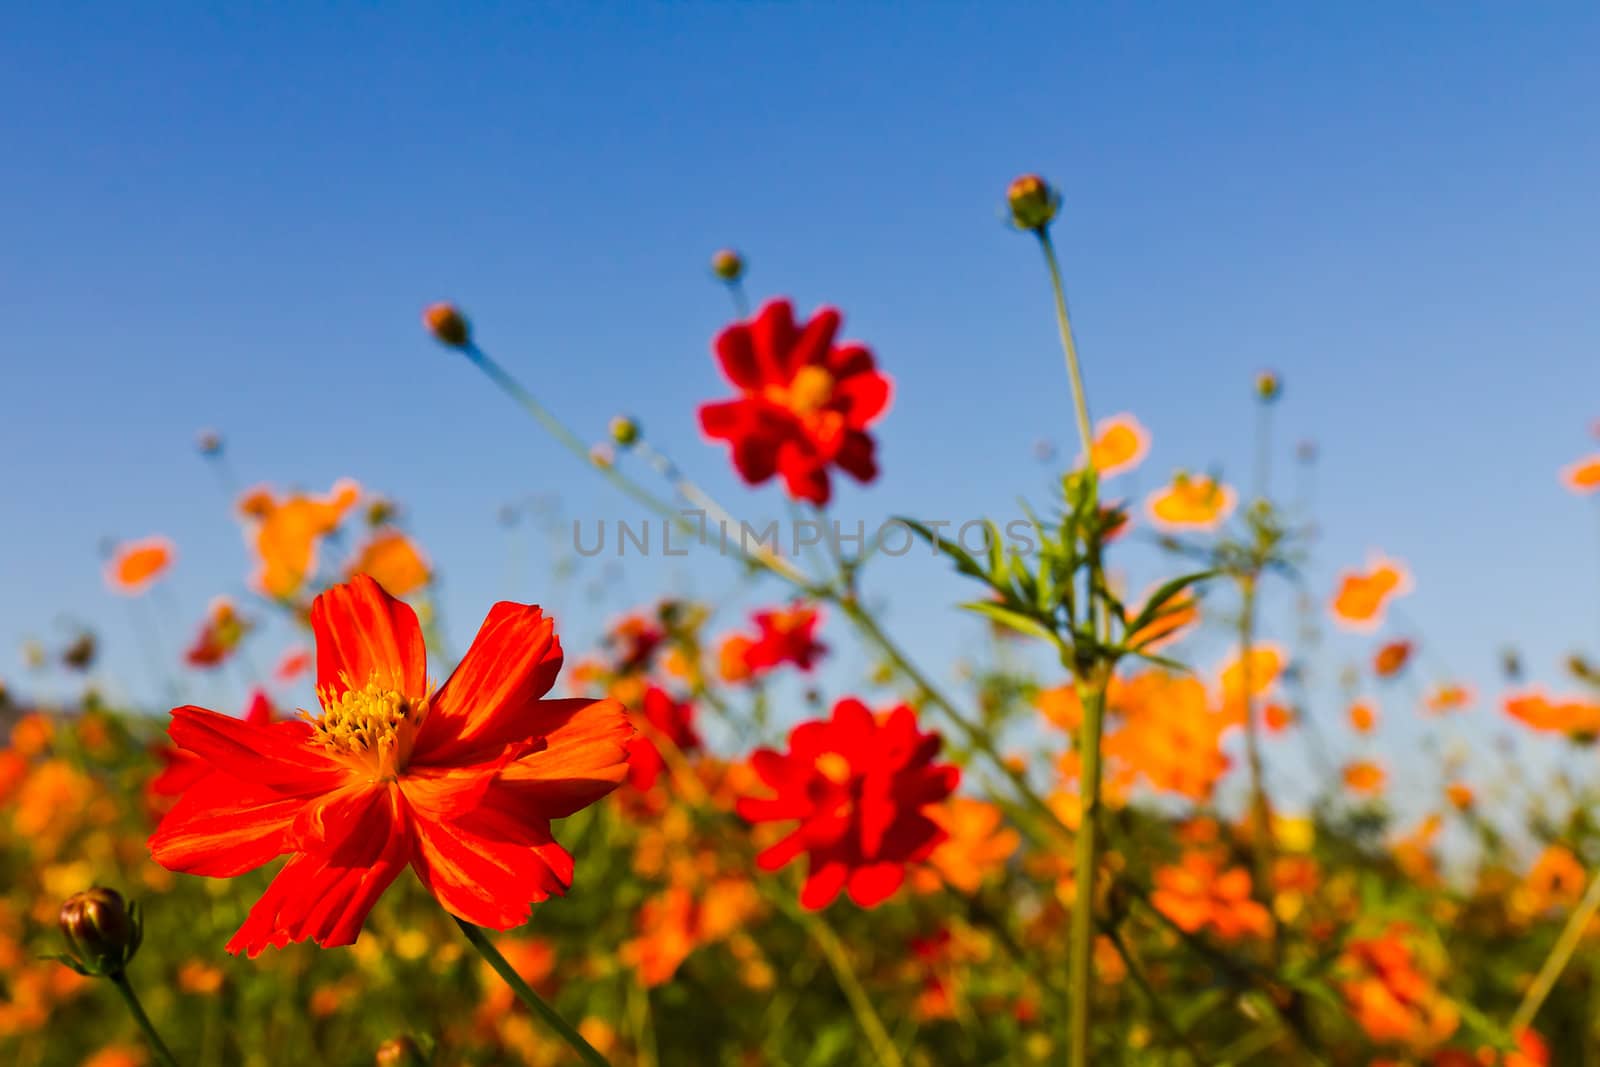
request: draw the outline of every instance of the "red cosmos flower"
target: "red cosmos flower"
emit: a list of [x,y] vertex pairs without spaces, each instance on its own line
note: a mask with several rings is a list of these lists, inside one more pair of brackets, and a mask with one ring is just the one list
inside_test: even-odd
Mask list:
[[190,786],[149,841],[155,860],[171,870],[214,877],[234,877],[286,854],[290,857],[226,948],[255,957],[264,948],[312,938],[323,946],[351,944],[381,893],[408,863],[445,909],[462,920],[503,931],[527,921],[531,904],[569,887],[574,863],[551,835],[550,819],[567,816],[611,792],[626,774],[626,744],[634,732],[615,700],[545,699],[563,660],[553,625],[536,606],[496,603],[454,674],[434,691],[427,682],[424,643],[415,612],[363,574],[318,596],[312,607],[321,716],[258,726],[193,706],[174,708],[168,734],[177,745],[208,762],[213,771]]
[[641,704],[640,715],[648,729],[639,733],[628,744],[628,780],[630,785],[641,792],[647,792],[654,786],[665,764],[651,733],[657,733],[684,752],[696,751],[701,745],[701,740],[693,725],[694,709],[692,704],[676,702],[666,691],[652,684],[646,691]]
[[758,612],[752,615],[760,633],[745,652],[745,662],[752,673],[760,673],[786,663],[792,663],[803,671],[810,671],[818,658],[827,652],[827,646],[815,640],[815,633],[821,622],[821,612],[815,607],[796,605],[789,608]]
[[739,798],[736,811],[751,823],[798,820],[800,826],[757,856],[757,865],[768,872],[779,869],[804,852],[810,866],[799,902],[810,911],[828,906],[844,888],[861,907],[872,907],[890,897],[904,881],[907,864],[923,861],[947,835],[925,810],[951,794],[960,780],[958,767],[933,763],[942,741],[938,734],[918,731],[914,709],[900,704],[879,719],[858,699],[846,698],[835,705],[831,719],[802,723],[791,732],[787,754],[761,748],[751,755],[751,767],[776,796]]
[[792,305],[785,299],[766,303],[753,319],[728,326],[715,340],[714,349],[726,378],[742,392],[737,399],[706,404],[698,410],[703,431],[709,438],[730,442],[735,467],[747,484],[758,485],[781,473],[789,496],[823,506],[830,500],[829,468],[836,466],[864,484],[876,478],[875,443],[866,430],[888,410],[892,389],[891,379],[877,371],[871,351],[859,343],[834,344],[842,315],[827,306],[802,325],[795,324]]
[[[169,745],[160,745],[152,753],[163,767],[146,785],[148,803],[154,812],[164,812],[172,803],[211,771],[209,763],[202,757],[184,749]],[[244,722],[257,726],[264,726],[276,719],[276,712],[266,692],[256,688],[252,693],[244,718]]]

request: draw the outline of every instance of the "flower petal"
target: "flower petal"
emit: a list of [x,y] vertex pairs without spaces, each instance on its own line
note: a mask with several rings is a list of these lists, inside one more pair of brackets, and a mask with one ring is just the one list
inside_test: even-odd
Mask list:
[[192,786],[165,817],[148,842],[154,860],[170,871],[213,877],[233,877],[261,866],[289,850],[288,835],[293,821],[307,803],[304,797],[287,796],[214,772]]
[[327,589],[314,600],[311,613],[317,656],[317,691],[342,695],[352,685],[359,687],[371,682],[419,701],[426,695],[426,650],[416,614],[409,605],[391,596],[368,575],[357,575],[349,582]]
[[614,789],[628,773],[629,741],[635,734],[622,705],[613,699],[594,701],[581,698],[539,702],[537,706],[544,747],[507,765],[492,788],[491,805],[513,805],[533,818],[563,818],[600,799]]
[[194,706],[174,708],[168,733],[175,744],[207,760],[214,769],[235,778],[286,794],[305,795],[319,793],[336,787],[346,774],[346,768],[306,742],[305,723],[289,722],[261,726]]
[[549,720],[539,713],[539,700],[551,687],[562,665],[562,651],[551,620],[545,619],[539,607],[500,601],[492,608],[457,669],[434,695],[416,741],[412,759],[419,764],[482,762],[472,755],[536,737]]

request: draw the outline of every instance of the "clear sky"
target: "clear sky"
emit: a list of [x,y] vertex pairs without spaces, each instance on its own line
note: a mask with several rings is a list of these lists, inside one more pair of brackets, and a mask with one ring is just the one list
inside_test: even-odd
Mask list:
[[[99,540],[164,532],[180,545],[163,640],[173,648],[213,593],[240,590],[247,563],[241,538],[192,440],[203,425],[222,429],[239,478],[322,489],[345,474],[397,497],[447,580],[447,617],[458,648],[494,598],[557,600],[574,635],[589,635],[631,595],[726,585],[715,565],[629,559],[602,601],[548,591],[543,549],[516,567],[494,515],[504,502],[555,493],[569,517],[633,514],[467,368],[420,333],[419,307],[449,297],[470,311],[484,344],[587,435],[624,410],[737,510],[778,513],[776,495],[749,496],[695,431],[694,406],[724,392],[707,345],[730,311],[704,266],[716,246],[746,250],[754,292],[838,305],[899,386],[881,430],[881,483],[838,494],[842,517],[1014,515],[1018,493],[1042,499],[1048,474],[1030,455],[1040,437],[1074,451],[1068,394],[1036,250],[999,222],[1004,184],[1024,169],[1049,175],[1065,196],[1058,230],[1095,412],[1136,411],[1156,438],[1139,489],[1186,465],[1244,477],[1251,456],[1250,377],[1265,366],[1284,374],[1280,473],[1296,438],[1320,443],[1313,586],[1326,596],[1336,572],[1378,546],[1412,563],[1418,587],[1403,609],[1434,659],[1493,694],[1498,648],[1515,639],[1536,675],[1556,677],[1561,656],[1600,630],[1595,513],[1559,487],[1556,469],[1585,452],[1600,405],[1600,10],[1585,4],[1172,5],[872,5],[284,5],[268,10],[60,4],[16,7],[0,40],[0,310],[6,391],[0,641],[60,640],[66,618],[100,625],[120,690],[157,701],[138,661],[127,608],[101,586]],[[963,653],[974,632],[933,609],[969,592],[930,559],[905,558],[873,579],[909,644],[941,669]],[[1369,643],[1335,638],[1328,663],[1367,654]]]

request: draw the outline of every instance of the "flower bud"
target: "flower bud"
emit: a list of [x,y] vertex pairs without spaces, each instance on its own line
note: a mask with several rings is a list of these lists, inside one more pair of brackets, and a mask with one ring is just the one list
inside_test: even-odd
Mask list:
[[1013,222],[1019,229],[1041,233],[1054,219],[1059,208],[1059,195],[1040,175],[1028,174],[1017,178],[1008,186],[1007,199]]
[[616,457],[615,451],[609,444],[601,443],[590,447],[590,460],[594,466],[603,470],[609,470],[615,465]]
[[628,448],[636,443],[640,435],[640,427],[636,420],[628,416],[619,415],[612,418],[609,425],[610,434],[614,443],[622,448]]
[[428,1061],[417,1042],[407,1034],[388,1040],[378,1047],[375,1058],[376,1067],[427,1067]]
[[1259,399],[1269,403],[1275,401],[1282,393],[1282,381],[1274,371],[1263,371],[1256,376],[1255,389]]
[[80,974],[101,976],[121,973],[133,957],[142,939],[142,922],[136,905],[128,905],[120,894],[109,888],[95,887],[73,895],[61,906],[59,924],[69,951],[61,960]]
[[743,258],[737,251],[730,249],[722,249],[714,254],[711,261],[713,273],[721,280],[730,283],[740,281],[745,271],[745,264]]
[[426,327],[440,343],[452,348],[466,348],[470,343],[470,330],[467,320],[454,305],[447,303],[435,303],[424,310],[423,319]]
[[200,432],[196,439],[196,446],[201,455],[207,457],[214,457],[220,455],[223,450],[223,441],[221,436],[217,431],[208,429]]

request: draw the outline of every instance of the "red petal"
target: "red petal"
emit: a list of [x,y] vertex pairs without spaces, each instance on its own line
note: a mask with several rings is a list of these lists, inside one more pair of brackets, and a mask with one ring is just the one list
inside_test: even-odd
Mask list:
[[572,878],[572,858],[553,841],[547,824],[529,824],[486,808],[459,822],[417,821],[418,849],[411,863],[419,878],[447,911],[477,925],[503,930],[524,924],[530,916],[532,903],[564,893]]
[[361,687],[371,682],[419,701],[426,695],[426,650],[416,615],[409,605],[389,595],[374,579],[358,574],[350,582],[330,588],[315,598],[310,615],[316,643],[318,693],[330,690],[340,696],[351,686]]
[[824,363],[831,349],[841,321],[839,310],[826,306],[815,313],[795,340],[791,348],[785,355],[784,368],[787,382],[803,366]]
[[847,423],[853,429],[864,429],[886,413],[891,401],[892,393],[891,379],[881,374],[866,373],[844,378],[836,383],[833,394],[836,403],[842,401]]
[[724,373],[731,383],[743,389],[757,389],[763,384],[761,373],[757,363],[749,326],[741,321],[723,330],[714,341],[714,350]]
[[434,696],[417,738],[412,758],[415,763],[434,765],[483,761],[472,754],[537,737],[543,724],[537,702],[553,685],[562,663],[562,652],[552,624],[538,607],[502,601],[494,605],[458,667]]
[[543,701],[537,705],[544,747],[507,765],[492,788],[491,805],[513,805],[533,818],[563,818],[600,799],[614,789],[627,774],[628,744],[635,734],[622,705],[614,700],[593,701],[582,699]]
[[307,802],[304,797],[286,797],[221,774],[209,774],[192,786],[162,821],[148,843],[155,861],[171,871],[214,877],[232,877],[254,869],[289,850],[287,839],[292,823]]
[[848,889],[851,899],[862,908],[871,908],[885,901],[897,891],[904,882],[905,873],[903,864],[889,862],[879,862],[856,868],[850,875]]
[[389,802],[372,805],[361,820],[364,836],[343,841],[332,854],[301,853],[291,859],[252,908],[244,923],[226,947],[230,953],[246,952],[252,959],[269,945],[277,947],[311,938],[326,948],[354,943],[367,914],[404,866],[412,850],[407,818],[397,790],[387,789],[380,794]]
[[697,410],[703,434],[712,440],[733,440],[742,435],[753,421],[750,409],[755,406],[755,402],[743,398],[734,400],[706,403]]
[[762,307],[750,324],[750,329],[756,366],[762,382],[783,383],[788,381],[790,376],[787,372],[787,355],[797,338],[792,306],[788,300],[772,300]]
[[814,857],[812,868],[801,892],[800,901],[802,907],[813,911],[820,910],[833,902],[844,887],[850,870],[842,861],[831,859],[819,863]]
[[284,722],[263,727],[198,707],[186,706],[173,709],[168,732],[175,744],[207,760],[214,769],[241,780],[274,789],[280,793],[308,795],[336,788],[346,775],[346,768],[306,742],[305,724]]

